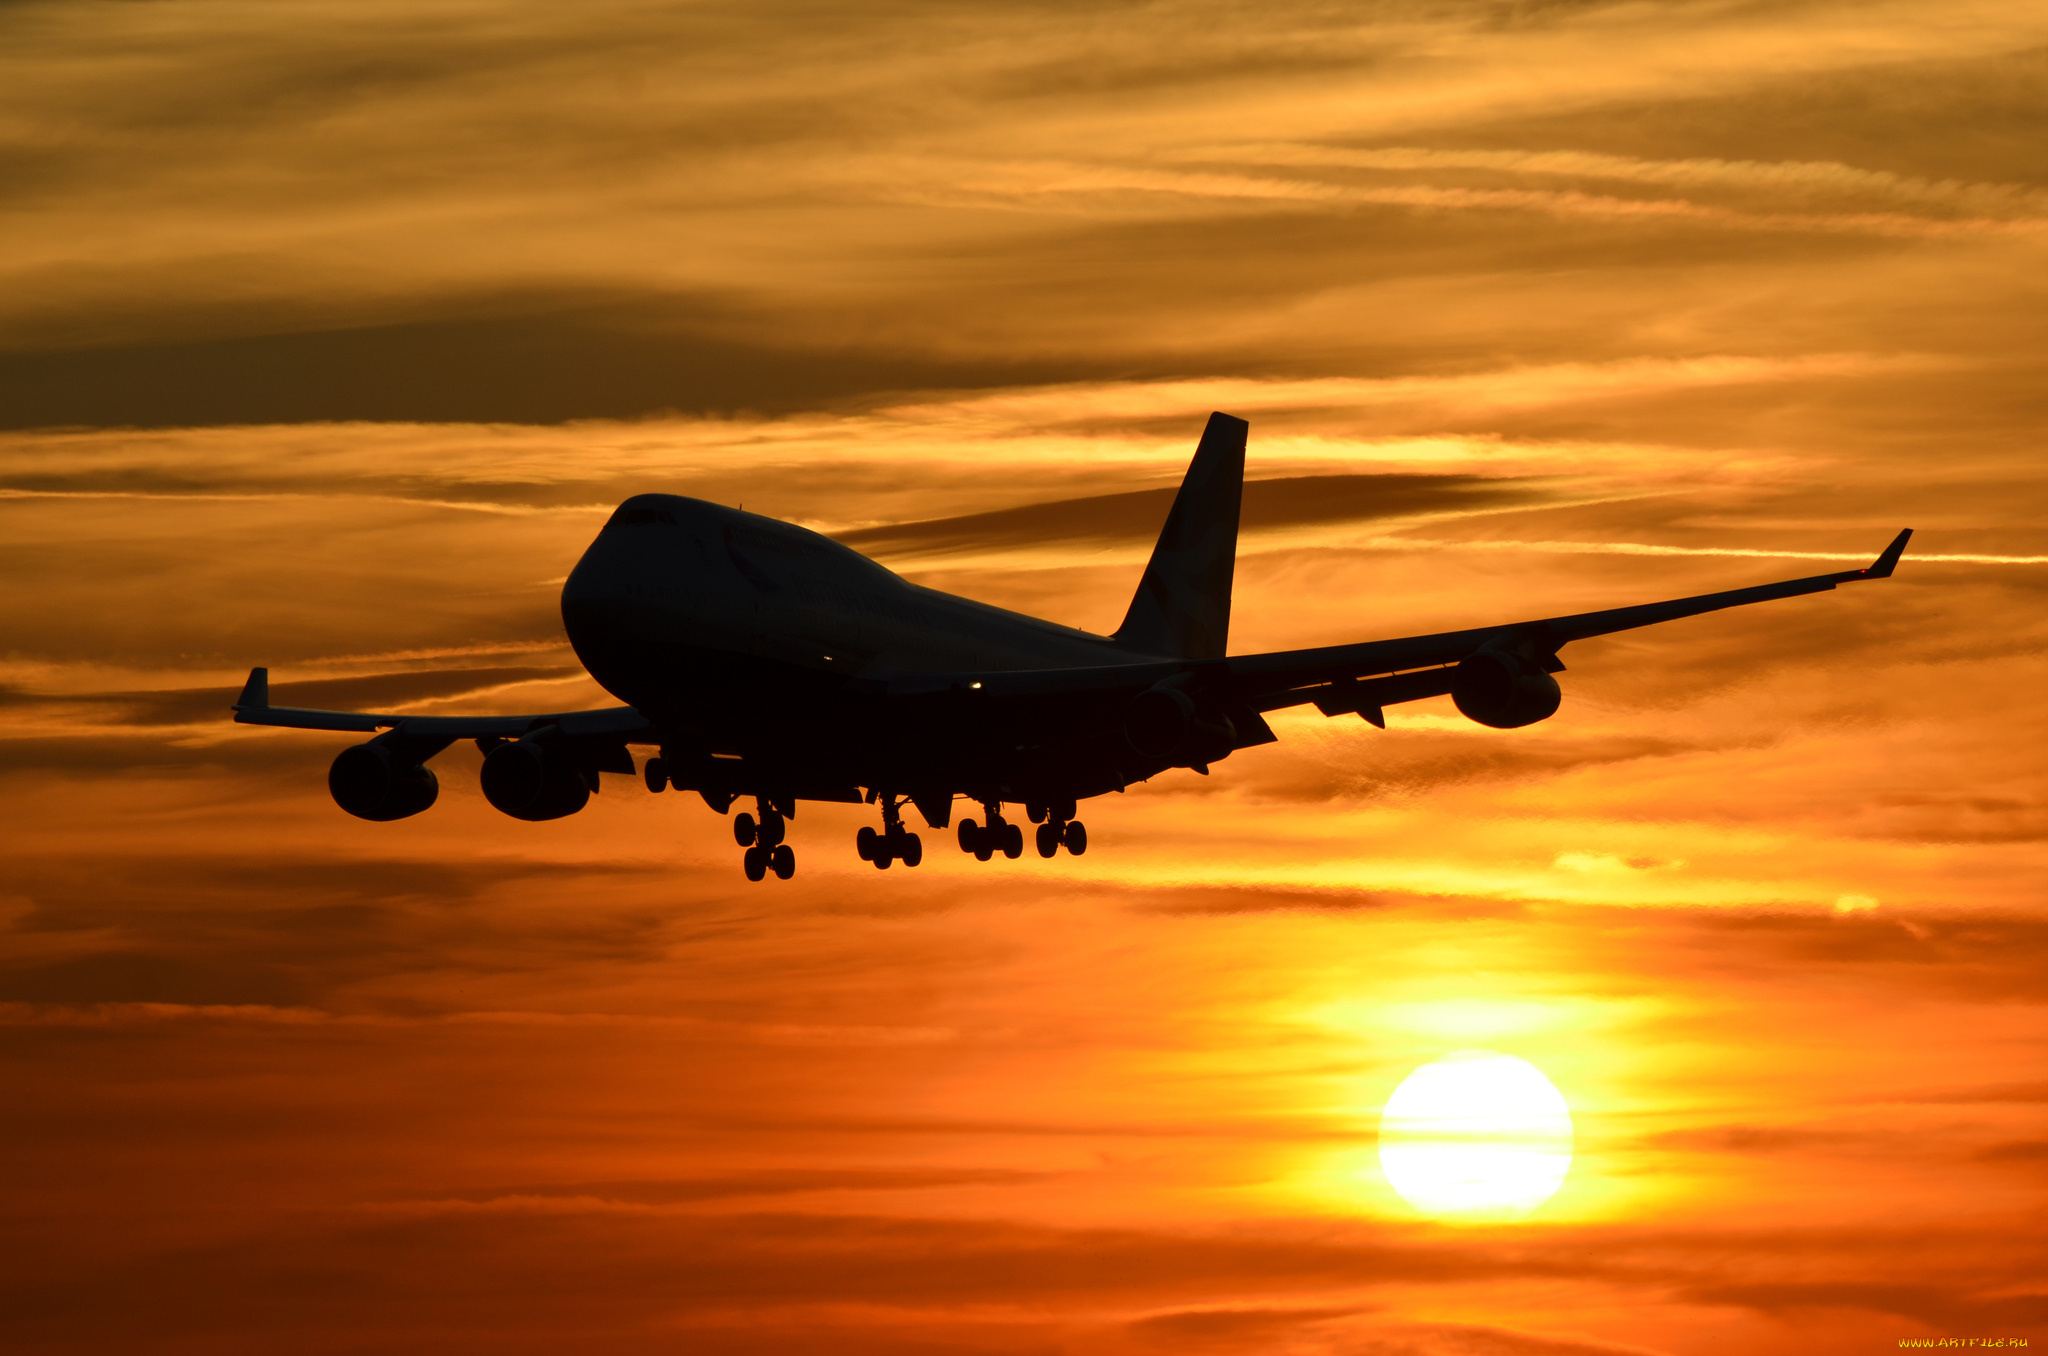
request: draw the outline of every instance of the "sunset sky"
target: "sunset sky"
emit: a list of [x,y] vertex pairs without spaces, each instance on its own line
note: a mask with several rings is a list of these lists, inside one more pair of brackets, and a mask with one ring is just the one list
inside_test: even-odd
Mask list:
[[[0,1349],[37,1353],[739,1353],[1384,1356],[1836,1356],[1924,1337],[2048,1337],[2048,476],[2048,7],[2037,0],[1034,4],[14,0],[0,7],[0,733]],[[440,756],[441,803],[391,825],[349,819],[324,786],[345,736],[233,726],[227,708],[251,664],[268,664],[279,703],[447,713],[608,706],[562,637],[559,586],[614,504],[652,490],[735,504],[840,536],[915,581],[1101,632],[1115,627],[1209,411],[1251,421],[1232,651],[1332,644],[1587,610],[1864,565],[1901,526],[1917,532],[1894,579],[1571,645],[1554,720],[1495,732],[1434,698],[1363,720],[1280,713],[1280,742],[1085,804],[1087,856],[977,863],[928,830],[925,865],[880,874],[853,853],[862,807],[802,805],[794,881],[748,884],[726,821],[614,775],[582,815],[529,826],[486,805],[467,743]],[[1578,1156],[1559,1194],[1515,1223],[1431,1221],[1392,1192],[1375,1158],[1380,1108],[1419,1064],[1475,1047],[1535,1064],[1570,1104]]]

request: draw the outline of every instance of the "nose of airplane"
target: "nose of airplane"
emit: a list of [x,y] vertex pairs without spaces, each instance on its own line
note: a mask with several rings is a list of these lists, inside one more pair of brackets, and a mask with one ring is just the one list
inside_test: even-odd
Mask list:
[[593,656],[616,649],[620,641],[645,626],[647,582],[659,575],[660,546],[677,532],[677,517],[666,496],[644,495],[628,499],[617,508],[564,581],[560,602],[563,622],[571,643],[594,673]]

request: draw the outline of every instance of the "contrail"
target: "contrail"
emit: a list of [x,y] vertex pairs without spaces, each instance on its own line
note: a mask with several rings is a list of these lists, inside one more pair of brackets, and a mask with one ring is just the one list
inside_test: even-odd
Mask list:
[[[1806,559],[1826,561],[1867,561],[1872,552],[1824,552],[1744,548],[1684,547],[1626,542],[1524,541],[1514,540],[1456,541],[1381,537],[1367,539],[1357,544],[1374,549],[1517,550],[1538,552],[1675,556],[1745,557],[1775,559]],[[2048,564],[2048,555],[2008,555],[1969,553],[1909,553],[1906,559],[1914,563],[1936,562],[2018,564]]]
[[117,500],[232,503],[279,502],[345,499],[358,502],[385,503],[510,516],[532,516],[557,513],[580,514],[609,514],[611,506],[602,504],[532,505],[494,501],[438,499],[379,492],[360,492],[344,487],[299,491],[220,491],[83,489],[79,490],[52,490],[0,487],[0,500]]

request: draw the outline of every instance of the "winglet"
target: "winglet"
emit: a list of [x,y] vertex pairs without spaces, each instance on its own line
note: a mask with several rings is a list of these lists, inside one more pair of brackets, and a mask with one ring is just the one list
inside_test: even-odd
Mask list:
[[1906,547],[1913,530],[1909,528],[1901,531],[1871,566],[1860,572],[1864,578],[1887,578],[1891,576]]
[[268,667],[253,667],[240,696],[234,706],[236,710],[268,707]]

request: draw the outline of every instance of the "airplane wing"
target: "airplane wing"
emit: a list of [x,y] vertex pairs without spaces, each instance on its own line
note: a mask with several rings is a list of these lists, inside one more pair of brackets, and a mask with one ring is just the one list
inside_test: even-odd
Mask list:
[[[401,751],[414,769],[458,739],[475,739],[488,753],[500,741],[519,741],[530,735],[541,735],[552,749],[562,752],[590,792],[598,790],[598,772],[632,775],[638,770],[627,745],[660,743],[660,732],[633,706],[570,712],[477,716],[425,716],[397,713],[348,712],[271,706],[268,699],[268,668],[254,667],[234,707],[236,723],[381,735],[371,742]],[[764,789],[748,765],[709,756],[691,770],[691,784],[721,813],[739,794],[754,794]],[[783,813],[793,816],[796,799],[859,803],[862,791],[827,778],[778,779],[772,789],[787,798],[777,802]],[[581,808],[580,795],[569,809],[557,808],[553,814],[526,814],[506,809],[522,818],[549,818]],[[433,801],[430,794],[400,814],[415,813]],[[387,818],[379,805],[373,814],[343,805],[366,818]],[[486,797],[492,795],[487,776]]]
[[[1497,655],[1509,684],[1530,680],[1548,686],[1548,704],[1539,714],[1508,717],[1504,725],[1526,724],[1556,710],[1556,687],[1544,676],[1564,669],[1557,652],[1569,642],[1736,606],[1830,590],[1840,584],[1891,576],[1912,533],[1903,530],[1869,567],[1654,603],[1407,638],[1212,659],[1162,659],[1130,664],[1008,671],[881,673],[855,678],[850,689],[863,695],[943,702],[950,713],[957,702],[988,703],[1042,723],[1095,727],[1122,718],[1138,695],[1169,688],[1230,717],[1230,749],[1274,741],[1262,713],[1311,702],[1326,715],[1355,714],[1382,727],[1387,705],[1452,693],[1468,660]],[[651,723],[633,706],[587,711],[489,716],[440,716],[330,711],[271,706],[266,668],[255,668],[234,708],[239,723],[373,734],[383,730],[427,757],[456,739],[514,740],[546,730],[578,750],[577,761],[591,771],[633,772],[627,743],[659,741]],[[836,787],[805,799],[858,799],[858,792]]]
[[496,716],[430,716],[332,711],[270,706],[267,668],[255,667],[234,707],[235,722],[292,728],[369,733],[391,729],[405,736],[446,741],[497,737],[515,739],[552,725],[568,737],[608,736],[625,743],[652,731],[648,721],[631,706],[590,711]]
[[1546,673],[1564,669],[1556,653],[1566,643],[1728,608],[1830,590],[1842,583],[1890,577],[1910,538],[1912,529],[1902,530],[1869,567],[1672,600],[1426,636],[1243,657],[1227,661],[1233,686],[1261,711],[1313,701],[1328,715],[1357,712],[1371,718],[1374,707],[1448,693],[1456,664],[1483,649],[1510,650],[1536,661]]
[[[1141,664],[970,674],[896,674],[869,680],[894,696],[958,691],[988,697],[1083,697],[1085,693],[1133,692],[1185,676],[1184,685],[1219,689],[1247,715],[1313,702],[1325,715],[1358,714],[1379,725],[1383,706],[1451,693],[1459,664],[1485,650],[1514,654],[1541,673],[1562,671],[1556,652],[1566,643],[1731,607],[1831,590],[1843,583],[1890,577],[1912,534],[1906,528],[1868,567],[1641,605],[1422,636],[1209,660],[1163,660]],[[1270,741],[1271,735],[1255,717],[1246,744]]]

